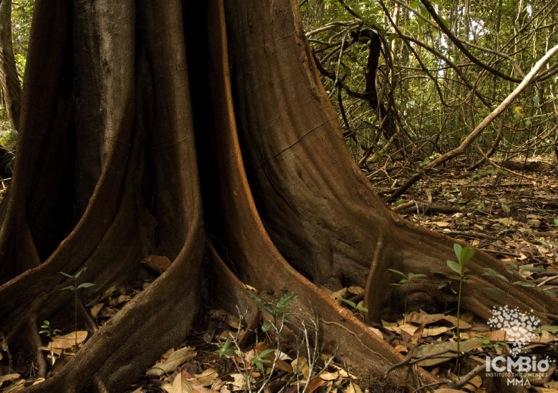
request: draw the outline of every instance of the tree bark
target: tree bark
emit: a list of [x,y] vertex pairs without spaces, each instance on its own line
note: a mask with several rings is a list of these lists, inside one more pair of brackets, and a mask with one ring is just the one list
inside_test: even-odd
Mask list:
[[[338,348],[339,356],[361,374],[379,377],[404,359],[387,344],[371,333],[365,324],[332,300],[327,291],[351,283],[367,287],[368,321],[376,322],[387,309],[402,307],[392,299],[415,296],[436,306],[447,302],[449,294],[436,290],[437,282],[451,274],[445,262],[452,254],[452,240],[406,223],[389,211],[351,160],[303,35],[296,0],[236,0],[204,2],[108,0],[37,0],[22,106],[21,131],[13,183],[0,211],[0,330],[12,343],[30,322],[66,312],[71,300],[58,289],[64,284],[59,271],[72,273],[87,265],[83,280],[97,284],[82,294],[86,300],[135,274],[144,256],[165,255],[173,264],[98,331],[61,370],[43,383],[27,388],[31,392],[81,392],[93,381],[102,381],[109,391],[121,391],[162,353],[185,338],[200,307],[200,288],[207,285],[213,301],[233,309],[236,304],[255,310],[243,282],[275,296],[291,291],[298,295],[289,324],[295,329],[302,322],[316,322],[324,348]],[[486,254],[477,253],[465,284],[465,307],[486,318],[492,305],[504,303],[534,310],[546,322],[558,314],[557,302],[531,288],[511,287],[500,279],[481,275],[487,266],[514,281],[521,279]],[[437,379],[417,366],[395,370],[387,377],[392,384],[418,387]],[[417,287],[402,287],[397,295],[389,284],[397,279],[386,268],[427,274],[430,280]],[[211,263],[201,268],[203,253]]]
[[11,14],[12,0],[0,0],[0,85],[3,103],[7,116],[15,130],[19,130],[19,121],[21,94],[21,88],[15,61],[12,43],[12,33]]

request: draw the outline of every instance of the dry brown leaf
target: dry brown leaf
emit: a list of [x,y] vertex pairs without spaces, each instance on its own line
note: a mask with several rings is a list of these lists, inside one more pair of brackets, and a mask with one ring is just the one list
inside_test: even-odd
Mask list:
[[338,301],[342,298],[346,297],[347,292],[347,288],[343,288],[339,290],[330,294],[336,301]]
[[409,335],[409,336],[413,336],[415,332],[419,329],[417,326],[409,324],[401,324],[403,325],[399,325],[397,330],[398,330],[399,333],[403,332]]
[[362,391],[359,385],[355,384],[354,382],[350,382],[348,386],[342,391],[345,393],[362,393]]
[[[406,322],[411,322],[420,325],[427,325],[441,321],[446,321],[450,323],[454,326],[457,326],[457,318],[451,315],[439,314],[429,314],[422,312],[415,311],[408,314],[405,318]],[[471,328],[471,325],[462,319],[459,322],[460,329],[467,329]]]
[[50,343],[45,347],[40,348],[47,351],[54,350],[52,351],[63,350],[73,347],[77,342],[78,345],[83,342],[84,342],[88,335],[88,331],[75,331],[77,332],[72,332],[65,335],[53,337]]
[[305,390],[306,393],[312,393],[327,383],[326,381],[319,377],[314,377],[309,381],[307,386]]
[[11,374],[0,375],[0,388],[4,382],[8,382],[19,379],[20,378],[20,374],[16,373],[9,373]]
[[422,336],[425,337],[437,336],[445,333],[451,330],[451,328],[444,326],[438,326],[440,327],[425,328],[422,333]]
[[170,355],[167,351],[168,356],[165,356],[165,359],[161,361],[156,363],[153,367],[149,369],[145,374],[149,377],[157,377],[174,372],[178,367],[187,361],[191,360],[195,358],[197,354],[193,347],[185,347],[178,350],[170,352]]
[[365,292],[364,288],[363,288],[359,286],[349,286],[347,289],[348,293],[349,293],[356,296],[364,296],[364,292]]
[[[457,342],[451,341],[446,342],[438,342],[417,347],[413,356],[415,358],[427,357],[416,364],[424,367],[432,366],[443,363],[456,357],[457,347]],[[482,345],[482,339],[478,338],[474,338],[466,340],[460,342],[460,352],[468,352]]]
[[291,365],[294,371],[303,375],[304,379],[308,380],[310,371],[308,362],[306,358],[302,356],[299,356],[291,362]]
[[275,367],[279,370],[283,371],[287,373],[293,373],[293,368],[290,364],[283,360],[278,358],[278,359],[275,360]]
[[462,387],[465,389],[471,392],[476,392],[482,385],[483,381],[481,376],[480,375],[476,375],[467,382],[465,386]]
[[156,272],[160,274],[167,270],[171,266],[171,262],[168,257],[164,256],[152,255],[145,258],[142,262],[144,264]]
[[384,339],[383,334],[379,329],[369,326],[368,325],[368,329],[375,335],[382,339]]
[[337,380],[339,377],[339,372],[335,371],[337,372],[322,372],[319,376],[322,380],[326,381],[330,381]]
[[90,313],[93,318],[96,318],[101,310],[104,306],[104,303],[98,303],[94,305],[93,305],[90,310]]
[[1,391],[4,393],[11,393],[16,392],[23,391],[25,387],[25,380],[23,379],[19,379],[14,382],[9,386],[3,390]]
[[233,378],[233,382],[230,383],[233,387],[233,391],[241,391],[247,390],[249,382],[251,384],[255,382],[252,377],[246,374],[237,373],[234,373],[229,375]]
[[189,378],[188,381],[195,385],[206,386],[211,386],[218,378],[219,376],[218,371],[212,368],[208,368],[201,373],[199,374],[195,374],[193,378]]
[[437,389],[432,393],[467,393],[462,390],[459,390],[447,388],[439,388],[441,389]]

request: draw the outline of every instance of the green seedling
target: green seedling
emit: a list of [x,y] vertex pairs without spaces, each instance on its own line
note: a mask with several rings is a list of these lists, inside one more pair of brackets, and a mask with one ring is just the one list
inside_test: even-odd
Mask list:
[[270,354],[274,353],[275,349],[266,349],[256,354],[252,360],[252,364],[260,370],[260,371],[264,372],[265,366],[272,363],[272,362],[269,358]]
[[65,272],[58,272],[63,276],[68,278],[71,284],[60,289],[62,291],[69,291],[73,293],[74,297],[74,321],[75,343],[76,348],[78,344],[77,322],[78,306],[80,300],[80,296],[79,292],[83,289],[90,288],[96,284],[89,282],[84,282],[80,283],[79,278],[84,271],[88,268],[85,266],[73,274],[69,274]]
[[391,285],[394,285],[399,286],[410,282],[419,279],[425,278],[428,276],[427,275],[420,273],[414,273],[410,272],[407,274],[398,270],[394,269],[386,269],[402,277],[398,283],[394,283]]
[[44,320],[41,325],[40,327],[39,334],[42,335],[46,336],[50,340],[49,345],[49,349],[51,362],[51,366],[54,366],[55,358],[54,359],[54,354],[52,348],[52,338],[62,332],[58,329],[54,329],[48,320]]
[[51,338],[57,335],[62,331],[58,329],[53,329],[50,323],[50,321],[46,320],[45,319],[40,327],[39,334],[45,336],[50,339]]
[[457,315],[456,331],[457,335],[457,351],[460,355],[460,324],[461,310],[462,292],[463,282],[465,278],[465,267],[466,263],[472,259],[475,253],[474,249],[468,246],[464,247],[457,243],[455,243],[453,247],[454,251],[457,261],[447,260],[447,266],[454,272],[458,274],[459,282],[458,296]]
[[[410,272],[406,274],[405,273],[395,269],[386,269],[389,271],[396,274],[402,278],[396,283],[392,283],[391,285],[397,286],[401,286],[409,283],[416,280],[427,278],[427,275],[420,273],[416,273]],[[407,311],[407,296],[404,296],[404,312],[406,315]]]
[[225,357],[232,356],[235,354],[235,350],[232,342],[230,338],[227,338],[227,340],[219,346],[218,350],[216,351],[220,358],[221,357]]

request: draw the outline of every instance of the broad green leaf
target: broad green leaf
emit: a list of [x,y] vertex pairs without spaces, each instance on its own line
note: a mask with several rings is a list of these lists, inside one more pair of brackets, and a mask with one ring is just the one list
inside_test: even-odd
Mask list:
[[386,269],[389,271],[399,275],[405,278],[407,277],[404,273],[395,269]]
[[87,283],[83,283],[79,284],[77,288],[79,289],[92,287],[96,285],[94,283],[86,282]]
[[344,298],[340,298],[340,301],[348,305],[354,309],[358,308],[357,307],[356,303],[355,303],[352,301]]
[[462,266],[458,263],[454,261],[450,260],[448,260],[447,263],[447,265],[449,268],[460,276],[462,276]]
[[461,258],[463,250],[463,248],[460,244],[456,243],[454,243],[453,247],[455,256],[457,257],[458,261],[459,261],[463,260]]
[[504,281],[508,282],[510,281],[506,277],[501,274],[490,268],[485,268],[483,273],[481,274],[485,276],[496,277],[503,280]]
[[68,278],[74,279],[72,278],[75,278],[71,275],[67,273],[63,272],[59,272],[60,274]]
[[468,247],[463,248],[462,250],[461,257],[461,261],[463,264],[469,262],[467,261],[471,260],[475,253],[475,249],[467,246]]

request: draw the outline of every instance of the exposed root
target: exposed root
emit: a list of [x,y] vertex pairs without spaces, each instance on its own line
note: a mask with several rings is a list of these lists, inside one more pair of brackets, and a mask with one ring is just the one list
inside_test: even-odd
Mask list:
[[42,345],[40,337],[37,330],[36,319],[30,316],[27,326],[28,339],[31,349],[35,354],[35,360],[37,364],[37,373],[39,377],[46,377],[47,371],[47,364],[41,351],[41,347]]

